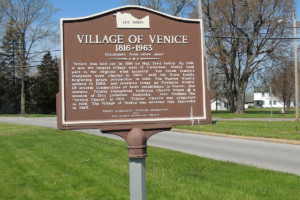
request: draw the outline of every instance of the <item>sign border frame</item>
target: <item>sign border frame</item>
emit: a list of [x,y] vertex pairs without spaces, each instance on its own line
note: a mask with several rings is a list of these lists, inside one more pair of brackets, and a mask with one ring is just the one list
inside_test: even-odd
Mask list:
[[[148,8],[141,6],[131,5],[127,5],[129,6],[124,6],[111,9],[106,11],[91,15],[83,17],[71,18],[60,18],[61,44],[61,51],[60,74],[60,84],[61,82],[60,89],[61,99],[59,100],[61,104],[61,125],[64,126],[72,125],[89,124],[97,124],[102,125],[100,124],[121,123],[132,123],[136,122],[143,123],[159,122],[164,121],[178,121],[203,120],[207,120],[206,109],[206,88],[210,88],[207,84],[208,80],[206,82],[205,76],[207,76],[207,68],[205,60],[205,42],[203,32],[203,19],[192,19],[177,17],[158,11]],[[153,118],[135,119],[137,118],[129,119],[107,120],[87,120],[89,121],[80,120],[66,121],[65,116],[66,118],[65,105],[65,90],[64,55],[64,31],[63,23],[66,21],[72,21],[83,20],[100,16],[118,10],[125,9],[128,8],[135,8],[148,11],[154,13],[165,16],[172,19],[177,20],[191,22],[199,22],[200,34],[202,66],[202,75],[203,97],[202,95],[203,101],[203,116],[193,117],[195,116],[187,117],[180,117],[158,118]]]

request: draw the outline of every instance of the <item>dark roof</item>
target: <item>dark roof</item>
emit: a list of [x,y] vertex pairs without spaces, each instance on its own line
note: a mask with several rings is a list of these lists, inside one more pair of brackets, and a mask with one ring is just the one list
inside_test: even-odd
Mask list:
[[[219,97],[217,100],[218,102],[227,103],[227,100],[225,98]],[[211,102],[216,101],[216,98],[211,98]]]
[[254,101],[254,95],[250,94],[248,95],[246,95],[245,98],[245,103],[253,103]]
[[254,87],[254,93],[268,93],[269,92],[269,88],[265,87]]

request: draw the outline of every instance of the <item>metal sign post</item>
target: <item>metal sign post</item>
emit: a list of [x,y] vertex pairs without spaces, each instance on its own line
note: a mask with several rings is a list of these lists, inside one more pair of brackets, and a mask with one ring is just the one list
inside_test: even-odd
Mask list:
[[129,163],[130,183],[130,200],[145,200],[146,198],[146,177],[145,158],[140,158],[142,159],[129,159]]
[[143,130],[139,128],[134,128],[129,133],[127,137],[129,164],[130,190],[130,200],[146,200],[146,179],[145,158],[147,155],[146,151],[147,147],[146,143],[147,139],[146,138]]
[[130,132],[125,130],[123,131],[118,131],[108,130],[112,127],[108,127],[107,131],[105,126],[102,128],[102,132],[105,132],[117,135],[123,138],[127,143],[128,154],[127,156],[129,159],[129,173],[130,181],[129,179],[130,187],[130,200],[146,200],[146,171],[145,158],[148,156],[147,151],[147,140],[153,135],[159,132],[171,129],[172,124],[161,124],[158,129],[146,130],[145,131],[141,128],[133,128]]

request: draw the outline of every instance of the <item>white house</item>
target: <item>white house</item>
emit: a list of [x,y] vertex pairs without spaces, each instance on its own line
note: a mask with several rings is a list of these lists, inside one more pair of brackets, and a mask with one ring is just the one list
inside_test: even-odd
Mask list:
[[247,109],[250,107],[248,106],[254,107],[254,98],[253,94],[246,94],[245,99],[244,108]]
[[[262,107],[267,108],[272,106],[273,107],[283,108],[284,106],[283,102],[277,97],[275,96],[270,96],[270,93],[263,89],[254,88],[254,106],[257,107]],[[291,107],[294,107],[293,102],[291,103]]]
[[220,99],[216,100],[217,99],[211,99],[211,110],[224,111],[228,110],[228,106],[226,105],[229,105],[225,102],[228,102],[224,99]]
[[[250,106],[268,108],[272,107],[277,108],[283,108],[284,106],[283,102],[277,97],[275,96],[270,96],[269,92],[265,92],[268,90],[266,89],[258,88],[254,88],[254,92],[253,95],[246,95],[245,100],[244,108],[246,109]],[[221,98],[216,101],[215,97],[214,99],[211,99],[211,110],[225,111],[228,110],[228,104],[226,100],[226,99]],[[294,103],[292,101],[291,106],[292,107],[294,107]]]

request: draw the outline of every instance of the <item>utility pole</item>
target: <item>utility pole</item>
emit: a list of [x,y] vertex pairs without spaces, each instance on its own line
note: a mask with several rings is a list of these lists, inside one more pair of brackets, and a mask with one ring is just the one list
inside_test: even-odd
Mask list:
[[297,64],[298,60],[297,49],[297,30],[296,19],[296,15],[297,14],[293,13],[293,22],[294,38],[294,57],[295,73],[295,96],[296,118],[297,123],[299,120],[299,106],[298,85],[298,68]]
[[199,19],[203,20],[202,19],[202,1],[200,0],[198,0],[198,9]]
[[270,91],[271,105],[271,120],[272,122],[273,114],[272,110],[273,108],[273,101],[272,90],[272,86],[270,83]]
[[201,22],[201,38],[203,38],[203,42],[202,47],[204,54],[205,61],[206,65],[206,75],[207,81],[206,83],[209,90],[210,90],[209,77],[208,66],[206,61],[207,57],[206,50],[205,40],[204,31],[204,25],[202,11],[202,0],[198,0],[198,11],[199,19]]
[[204,55],[205,59],[206,57],[206,47],[205,43],[204,30],[204,25],[202,11],[202,1],[200,0],[198,0],[198,12],[199,18],[201,21],[202,26],[201,29],[201,38],[203,38],[203,43],[202,46],[203,44]]

